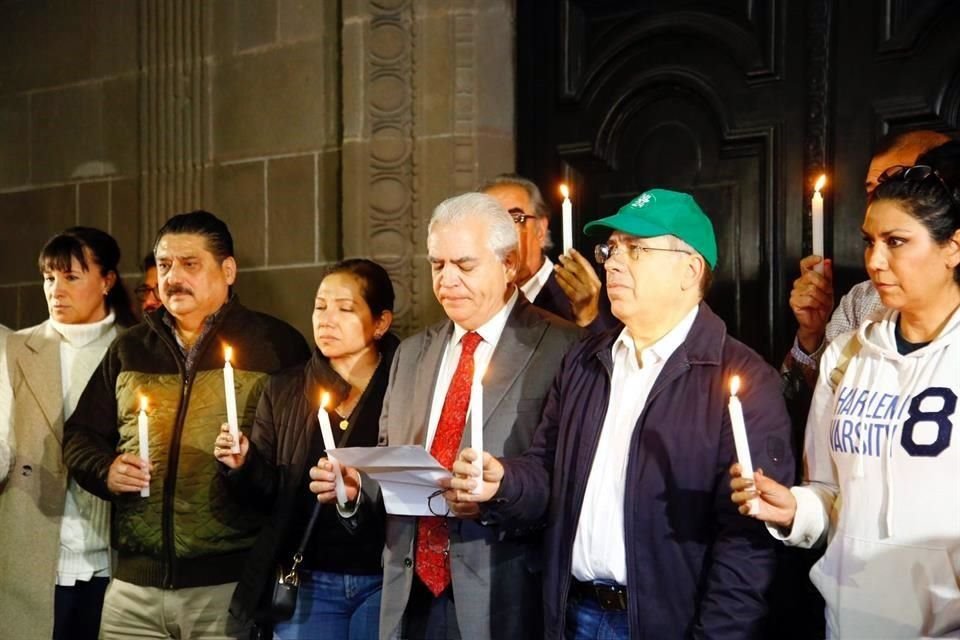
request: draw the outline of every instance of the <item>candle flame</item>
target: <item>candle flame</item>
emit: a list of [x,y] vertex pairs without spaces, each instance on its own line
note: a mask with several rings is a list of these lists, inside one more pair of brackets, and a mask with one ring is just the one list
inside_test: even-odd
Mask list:
[[569,198],[569,190],[567,185],[565,184],[561,184],[560,187],[560,191],[562,195],[565,199]]
[[330,400],[330,396],[328,392],[324,391],[321,393],[320,406],[321,408],[326,409],[328,404]]
[[148,405],[148,400],[146,396],[140,393],[139,400],[140,411],[146,412]]
[[230,363],[232,359],[233,351],[232,347],[229,345],[224,345],[224,356],[226,363]]
[[730,392],[731,396],[736,396],[739,390],[740,386],[740,378],[737,374],[731,377],[730,384]]
[[826,175],[822,174],[818,179],[815,184],[814,188],[816,192],[820,192],[824,186],[826,182]]

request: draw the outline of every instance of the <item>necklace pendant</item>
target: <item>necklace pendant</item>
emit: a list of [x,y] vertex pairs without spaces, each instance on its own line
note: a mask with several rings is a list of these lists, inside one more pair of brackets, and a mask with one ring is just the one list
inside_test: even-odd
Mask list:
[[349,426],[349,421],[346,419],[342,419],[339,424],[339,428],[343,431],[347,430]]

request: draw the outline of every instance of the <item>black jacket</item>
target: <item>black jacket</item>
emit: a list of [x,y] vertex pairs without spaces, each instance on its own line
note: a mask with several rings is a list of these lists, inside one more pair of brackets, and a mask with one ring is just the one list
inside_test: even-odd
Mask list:
[[[271,514],[256,542],[233,598],[231,611],[240,618],[265,619],[272,580],[278,561],[288,566],[315,503],[306,490],[308,469],[316,462],[316,439],[320,438],[317,412],[320,390],[328,391],[332,398],[331,406],[336,406],[349,391],[349,385],[331,367],[329,361],[317,349],[306,365],[281,372],[270,379],[258,407],[246,464],[239,470],[227,472],[231,488]],[[329,572],[352,574],[380,573],[384,534],[383,511],[375,508],[368,516],[380,519],[369,526],[358,529],[341,524],[335,505],[325,505],[321,510],[304,562],[305,566]],[[388,332],[380,342],[381,361],[353,413],[348,430],[342,432],[333,421],[337,446],[376,446],[381,408],[398,339]]]

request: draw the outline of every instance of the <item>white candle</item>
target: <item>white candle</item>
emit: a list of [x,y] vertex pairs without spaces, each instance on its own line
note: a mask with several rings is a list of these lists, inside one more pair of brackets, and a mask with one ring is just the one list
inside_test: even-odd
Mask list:
[[[739,389],[740,383],[740,376],[732,376],[730,383],[730,397],[728,406],[731,424],[738,461],[741,469],[741,477],[753,481],[754,474],[741,403],[736,395]],[[750,500],[750,514],[758,513],[759,506],[758,499],[754,498]]]
[[569,251],[573,246],[573,233],[572,204],[569,195],[569,190],[566,184],[562,184],[560,187],[561,194],[563,195],[562,210],[562,231],[563,253],[567,255]]
[[318,410],[318,419],[328,459],[333,466],[335,475],[335,489],[337,500],[341,507],[345,506],[347,502],[347,497],[341,470],[338,462],[331,453],[336,447],[330,422],[326,409],[329,399],[329,393],[323,392],[321,396],[320,406]]
[[[138,417],[138,430],[139,452],[140,457],[145,463],[149,463],[149,423],[146,411],[147,407],[147,397],[141,394],[140,399],[140,407]],[[150,493],[150,489],[148,485],[140,490],[141,497],[149,497]]]
[[[824,258],[824,229],[823,206],[823,199],[821,192],[826,180],[826,176],[822,174],[816,183],[811,205],[812,225],[812,251],[814,255]],[[823,261],[815,265],[815,270],[819,273],[823,273]]]
[[478,456],[474,463],[475,467],[480,474],[477,479],[477,484],[472,493],[479,494],[483,486],[482,473],[483,431],[483,388],[482,381],[485,371],[485,367],[479,366],[475,372],[471,387],[470,407],[471,425],[471,448],[475,450]]
[[232,354],[232,348],[228,344],[225,348],[225,363],[223,372],[225,392],[227,420],[229,427],[229,432],[233,440],[233,444],[231,449],[231,453],[236,454],[240,454],[239,427],[233,369],[231,364]]

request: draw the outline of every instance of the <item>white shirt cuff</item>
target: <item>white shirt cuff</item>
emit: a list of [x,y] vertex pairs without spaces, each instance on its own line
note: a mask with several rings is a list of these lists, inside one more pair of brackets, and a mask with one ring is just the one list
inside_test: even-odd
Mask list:
[[793,525],[790,531],[785,531],[779,527],[768,523],[767,529],[771,536],[789,546],[794,546],[802,548],[812,548],[820,539],[827,525],[823,504],[815,492],[804,486],[795,486],[790,489],[797,502]]

